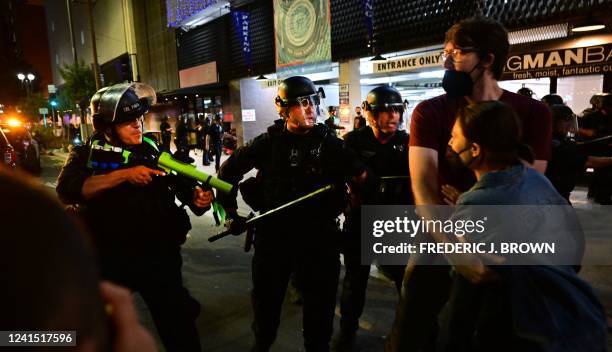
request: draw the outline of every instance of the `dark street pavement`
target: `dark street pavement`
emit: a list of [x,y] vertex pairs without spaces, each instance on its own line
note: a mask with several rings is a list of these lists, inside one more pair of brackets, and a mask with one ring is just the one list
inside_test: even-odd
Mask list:
[[[184,264],[183,269],[185,285],[202,306],[202,312],[197,323],[204,351],[248,351],[253,341],[250,326],[252,319],[250,300],[251,279],[250,274],[250,264],[252,253],[244,253],[242,246],[243,237],[230,236],[211,244],[206,239],[222,229],[214,226],[212,214],[208,213],[201,217],[191,216],[193,228],[183,249]],[[357,343],[358,351],[382,351],[385,334],[389,331],[393,318],[397,294],[391,282],[381,277],[374,269],[369,284],[367,300]],[[278,337],[272,351],[303,351],[301,332],[301,307],[291,303],[286,299],[283,309]],[[580,275],[594,286],[609,315],[612,314],[612,267],[584,267]],[[53,156],[43,155],[42,160],[43,166],[42,181],[51,191],[66,154],[57,151]],[[143,322],[151,331],[155,330],[146,307],[140,298],[136,295],[135,299]],[[338,307],[337,305],[334,331],[338,332]],[[197,166],[206,172],[214,172],[214,168]],[[574,196],[585,198],[584,191],[580,191]],[[249,209],[245,204],[240,203],[240,209]],[[612,342],[609,338],[609,348],[612,348]],[[195,159],[201,159],[201,155],[197,155]]]

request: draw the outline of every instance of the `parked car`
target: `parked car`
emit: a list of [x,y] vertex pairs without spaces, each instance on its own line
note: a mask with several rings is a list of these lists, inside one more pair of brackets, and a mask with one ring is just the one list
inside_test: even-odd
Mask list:
[[2,129],[16,155],[16,162],[17,166],[33,174],[37,175],[41,173],[40,153],[37,141],[33,138],[27,128],[21,125],[17,126],[13,126],[6,124],[0,124],[0,129]]
[[15,169],[16,165],[17,156],[15,151],[11,145],[8,139],[0,127],[0,155],[3,159],[0,159],[0,164],[11,169]]

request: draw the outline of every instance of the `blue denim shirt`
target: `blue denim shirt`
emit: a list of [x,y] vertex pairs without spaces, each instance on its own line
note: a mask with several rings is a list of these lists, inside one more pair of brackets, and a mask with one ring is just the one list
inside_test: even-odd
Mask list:
[[459,205],[567,205],[565,199],[559,194],[546,177],[534,169],[526,167],[520,163],[504,170],[486,173],[481,178],[470,190],[462,194],[457,203]]
[[[500,297],[506,296],[505,302],[510,305],[513,332],[517,337],[522,338],[538,345],[542,351],[604,351],[606,344],[606,326],[604,310],[589,284],[579,278],[571,266],[535,265],[513,266],[489,266],[502,277],[504,283],[502,291],[494,294]],[[467,205],[567,205],[566,201],[555,189],[545,176],[533,169],[517,164],[505,170],[487,173],[468,191],[459,198],[456,206]],[[499,300],[491,302],[481,302],[483,311],[495,310],[494,306],[500,304]],[[500,290],[483,285],[482,290]],[[470,288],[464,294],[469,294]]]

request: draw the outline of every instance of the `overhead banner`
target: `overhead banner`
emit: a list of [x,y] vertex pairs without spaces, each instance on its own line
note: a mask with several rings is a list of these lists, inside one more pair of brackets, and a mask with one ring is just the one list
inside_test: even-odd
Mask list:
[[327,71],[331,70],[331,33],[329,0],[274,0],[274,10],[276,62],[277,75],[281,78],[293,75]]
[[242,49],[245,59],[246,64],[249,71],[253,70],[252,69],[252,56],[251,51],[250,28],[250,13],[246,11],[235,10],[231,10],[231,13],[236,31],[236,32],[241,43]]
[[432,51],[424,54],[383,61],[373,63],[373,72],[375,73],[398,72],[409,71],[421,68],[438,66],[442,69],[444,62],[441,56],[441,51]]
[[374,0],[362,0],[362,3],[364,12],[364,16],[366,21],[366,25],[368,33],[368,45],[369,47],[372,43],[373,37],[373,12]]
[[592,46],[544,51],[532,53],[510,54],[506,62],[501,80],[512,80],[551,77],[561,77],[568,76],[602,74],[612,72],[612,44],[605,44]]

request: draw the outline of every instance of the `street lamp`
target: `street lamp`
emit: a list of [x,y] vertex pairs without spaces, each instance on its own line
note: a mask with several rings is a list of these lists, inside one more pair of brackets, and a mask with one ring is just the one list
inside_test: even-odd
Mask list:
[[20,81],[23,87],[26,91],[26,95],[30,96],[29,95],[31,91],[32,85],[31,87],[31,82],[36,78],[34,74],[30,73],[25,74],[21,73],[17,73],[17,77]]

